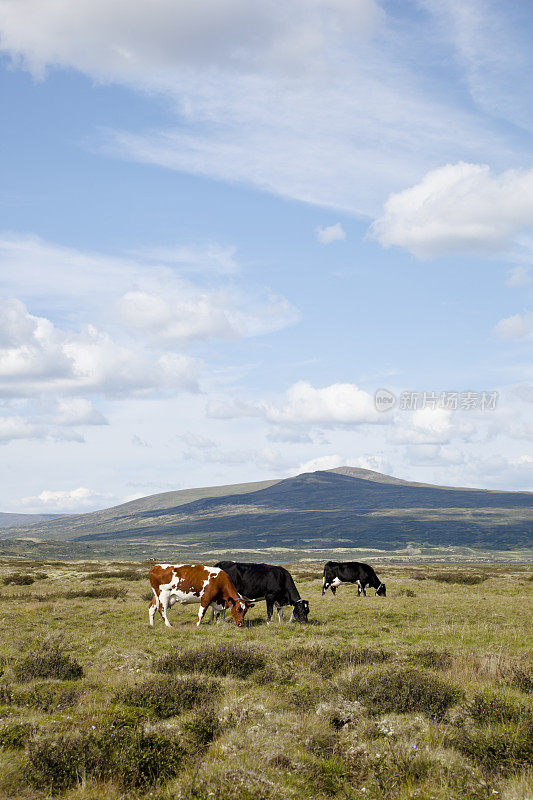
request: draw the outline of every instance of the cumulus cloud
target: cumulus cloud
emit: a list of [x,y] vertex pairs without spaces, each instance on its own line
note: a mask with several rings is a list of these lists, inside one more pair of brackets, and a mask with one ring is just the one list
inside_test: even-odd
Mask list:
[[113,396],[150,391],[154,388],[195,391],[197,387],[194,360],[184,355],[173,353],[163,353],[155,358],[114,341],[109,335],[90,325],[75,333],[58,328],[48,319],[32,315],[23,303],[15,299],[0,301],[0,318],[3,322],[0,344],[0,397],[24,397],[46,392],[61,393],[100,392]]
[[376,411],[373,396],[353,384],[333,384],[319,389],[306,381],[300,381],[290,386],[284,398],[276,402],[263,402],[247,403],[239,400],[226,403],[222,402],[213,402],[207,405],[209,416],[220,418],[232,418],[248,416],[262,417],[269,422],[283,426],[306,425],[315,425],[319,427],[334,427],[369,423],[386,424],[387,420]]
[[394,419],[394,424],[389,431],[389,438],[391,442],[402,444],[428,445],[433,444],[447,444],[453,436],[460,436],[467,439],[474,431],[473,424],[461,416],[458,416],[448,409],[428,407],[414,411],[409,416],[397,414]]
[[65,512],[80,513],[109,505],[113,498],[113,494],[98,492],[85,487],[79,487],[71,490],[44,490],[35,496],[26,497],[21,500],[21,505],[30,506],[32,511],[47,510],[51,512]]
[[340,221],[330,226],[324,227],[318,227],[316,230],[316,239],[322,244],[329,244],[335,241],[343,240],[347,237]]
[[57,406],[57,413],[54,420],[57,425],[71,426],[76,425],[107,425],[108,421],[102,413],[96,409],[88,399],[77,397],[59,399]]
[[460,162],[429,171],[418,184],[390,196],[384,206],[383,213],[372,225],[371,233],[384,247],[399,246],[422,258],[461,252],[484,254],[504,251],[510,247],[514,238],[523,227],[533,227],[533,170],[510,170],[499,175],[493,175],[489,166]]
[[6,444],[11,441],[19,439],[28,439],[43,438],[44,432],[40,427],[32,424],[26,420],[18,416],[10,416],[8,417],[0,417],[0,444]]
[[529,338],[533,333],[533,312],[528,311],[523,314],[515,314],[503,319],[498,322],[494,329],[495,333],[502,338],[510,340],[515,339],[522,339]]

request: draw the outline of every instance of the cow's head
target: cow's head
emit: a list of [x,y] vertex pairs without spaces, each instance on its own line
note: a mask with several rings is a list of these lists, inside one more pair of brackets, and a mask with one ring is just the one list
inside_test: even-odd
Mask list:
[[253,607],[254,603],[248,601],[241,598],[236,600],[228,598],[225,605],[226,608],[231,608],[231,612],[236,626],[243,627],[244,617],[249,608]]
[[309,601],[301,599],[294,604],[294,608],[293,617],[296,622],[304,623],[308,623]]
[[386,595],[386,587],[384,583],[380,583],[380,584],[376,590],[376,595],[385,597]]

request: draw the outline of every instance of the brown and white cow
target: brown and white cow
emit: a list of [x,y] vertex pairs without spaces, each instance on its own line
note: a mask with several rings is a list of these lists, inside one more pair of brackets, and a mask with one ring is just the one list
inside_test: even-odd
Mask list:
[[153,592],[153,597],[149,609],[150,626],[153,626],[156,611],[160,612],[166,626],[172,627],[167,616],[168,608],[178,602],[182,604],[200,603],[197,626],[199,626],[206,611],[210,604],[217,612],[230,608],[236,625],[241,627],[247,610],[254,605],[240,596],[227,574],[219,568],[195,564],[159,564],[152,567],[149,573],[149,578]]

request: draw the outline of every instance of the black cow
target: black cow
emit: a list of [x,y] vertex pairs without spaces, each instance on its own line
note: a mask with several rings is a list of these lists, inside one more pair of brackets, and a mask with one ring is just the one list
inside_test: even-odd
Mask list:
[[380,581],[372,567],[367,564],[356,562],[337,562],[329,561],[324,565],[322,594],[323,596],[329,587],[333,594],[336,595],[336,588],[342,583],[358,583],[358,597],[363,593],[366,597],[366,587],[369,586],[376,589],[376,595],[382,596],[386,596],[386,585]]
[[267,625],[271,622],[274,606],[276,606],[279,623],[283,617],[283,607],[287,605],[293,605],[290,621],[294,620],[306,624],[309,611],[309,604],[307,600],[302,600],[291,575],[285,568],[261,563],[242,563],[231,561],[220,561],[215,566],[220,568],[228,574],[237,591],[246,599],[256,601],[265,600],[267,608]]

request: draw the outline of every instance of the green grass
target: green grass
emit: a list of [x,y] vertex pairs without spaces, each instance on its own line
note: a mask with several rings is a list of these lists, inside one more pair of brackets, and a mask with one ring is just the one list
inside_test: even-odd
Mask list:
[[[533,669],[530,625],[533,585],[521,568],[475,565],[461,567],[462,583],[415,578],[452,572],[447,566],[374,565],[387,586],[387,598],[358,598],[356,588],[342,586],[335,597],[321,597],[320,564],[301,564],[290,567],[301,593],[310,603],[309,625],[266,623],[265,603],[259,603],[248,613],[243,630],[230,623],[196,627],[197,607],[173,607],[170,630],[159,620],[149,629],[145,586],[135,579],[149,564],[42,561],[38,565],[48,576],[36,593],[33,585],[8,584],[0,596],[0,628],[7,632],[0,645],[0,797],[5,800],[44,800],[54,795],[70,800],[212,800],[325,800],[329,798],[387,800],[530,800],[532,795]],[[120,592],[77,593],[80,580],[95,573],[112,589],[104,577],[120,578]],[[23,570],[30,574],[31,562],[0,561],[0,579]]]

